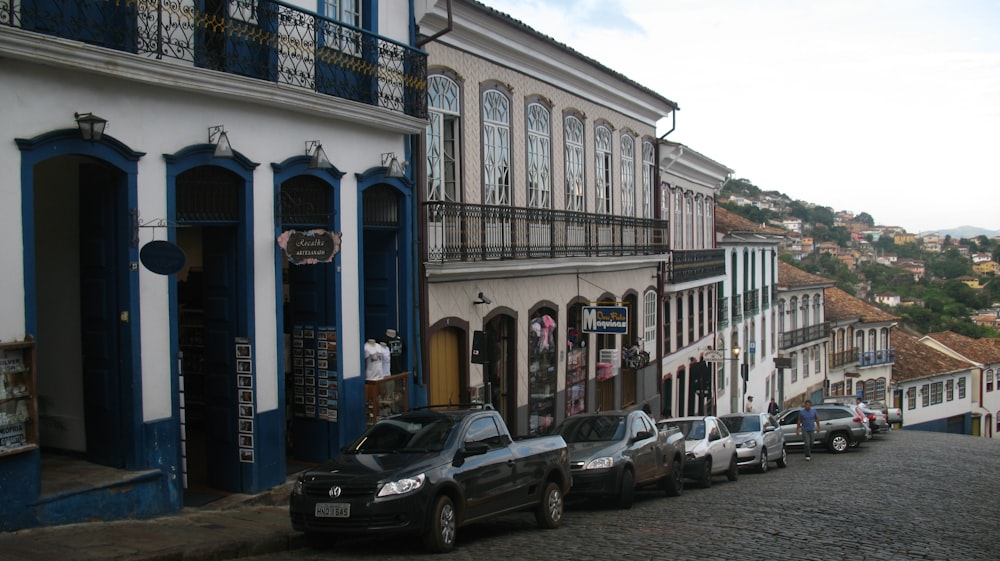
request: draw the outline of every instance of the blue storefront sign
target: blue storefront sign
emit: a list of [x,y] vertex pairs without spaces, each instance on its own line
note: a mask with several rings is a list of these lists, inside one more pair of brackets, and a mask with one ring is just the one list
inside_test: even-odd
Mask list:
[[624,334],[628,333],[628,308],[623,306],[586,306],[582,308],[582,331],[586,333],[613,334]]

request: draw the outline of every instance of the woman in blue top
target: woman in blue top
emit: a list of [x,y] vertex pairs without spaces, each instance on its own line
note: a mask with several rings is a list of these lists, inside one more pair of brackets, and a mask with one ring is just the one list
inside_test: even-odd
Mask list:
[[811,408],[811,400],[805,400],[804,408],[799,411],[796,433],[798,435],[804,431],[804,453],[806,461],[811,461],[811,454],[814,435],[819,429],[819,423],[817,411]]

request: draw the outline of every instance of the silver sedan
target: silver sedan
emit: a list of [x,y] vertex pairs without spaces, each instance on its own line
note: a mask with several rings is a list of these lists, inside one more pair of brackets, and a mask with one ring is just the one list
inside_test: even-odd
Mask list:
[[766,413],[735,413],[721,416],[720,418],[730,431],[736,444],[738,455],[738,463],[740,468],[752,468],[762,473],[767,471],[771,462],[775,462],[777,466],[783,468],[787,466],[787,456],[784,435],[774,417]]

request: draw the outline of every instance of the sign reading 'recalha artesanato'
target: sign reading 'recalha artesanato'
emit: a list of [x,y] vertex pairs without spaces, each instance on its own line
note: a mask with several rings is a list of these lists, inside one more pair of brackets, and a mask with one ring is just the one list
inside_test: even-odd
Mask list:
[[586,333],[623,334],[628,333],[628,308],[621,306],[585,306],[582,310],[582,331]]
[[305,231],[288,230],[282,233],[277,239],[277,243],[285,252],[290,262],[297,265],[323,263],[330,263],[339,251],[342,237],[341,232],[331,232],[321,229]]

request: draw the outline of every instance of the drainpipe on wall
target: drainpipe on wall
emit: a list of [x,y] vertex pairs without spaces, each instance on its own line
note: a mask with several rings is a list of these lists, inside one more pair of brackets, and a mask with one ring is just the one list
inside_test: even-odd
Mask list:
[[[661,321],[657,321],[656,329],[657,333],[656,373],[657,379],[657,393],[662,392],[662,368],[663,360],[666,356],[667,343],[664,336],[664,322],[661,317]],[[656,289],[659,296],[658,303],[657,315],[659,318],[662,308],[666,275],[666,261],[661,261],[657,269]],[[656,162],[654,178],[655,192],[660,195],[661,174],[660,169],[660,142],[656,142],[654,148],[654,162]],[[675,105],[671,113],[672,127],[657,139],[663,140],[676,129],[676,113],[678,109]],[[659,203],[663,196],[658,196],[654,208],[654,215],[661,210]],[[669,242],[669,222],[667,235],[668,243],[668,256],[670,251]],[[660,404],[663,405],[663,397],[661,393]],[[667,217],[660,216],[664,221]],[[661,408],[660,415],[664,414]]]

